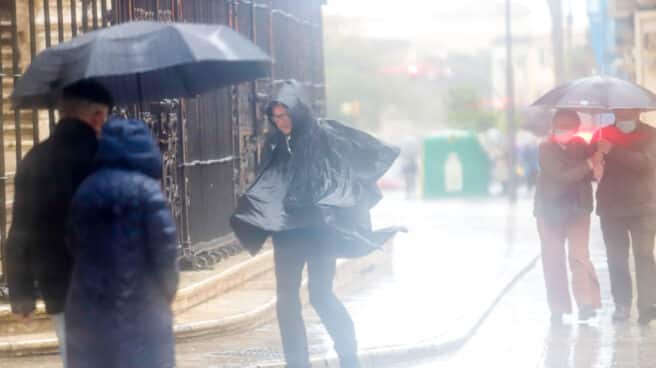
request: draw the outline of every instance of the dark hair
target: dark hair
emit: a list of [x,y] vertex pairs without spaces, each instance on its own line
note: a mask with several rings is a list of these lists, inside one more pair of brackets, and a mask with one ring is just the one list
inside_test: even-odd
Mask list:
[[100,83],[93,79],[86,79],[75,83],[66,87],[62,90],[62,99],[79,99],[101,104],[106,106],[111,110],[114,104],[113,98],[110,92]]
[[553,128],[568,129],[577,129],[581,125],[581,121],[579,116],[577,112],[570,110],[558,110],[554,116],[552,120],[552,124]]
[[285,107],[288,111],[289,113],[289,107],[283,103],[278,101],[276,101],[274,100],[269,103],[266,108],[266,114],[269,119],[269,120],[273,121],[273,111],[274,107],[279,106],[281,106]]

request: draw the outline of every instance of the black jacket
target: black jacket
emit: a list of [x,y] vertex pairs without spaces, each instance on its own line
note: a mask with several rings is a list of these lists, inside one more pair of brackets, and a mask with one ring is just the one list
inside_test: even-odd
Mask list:
[[656,129],[644,123],[639,123],[636,131],[630,134],[623,134],[614,126],[607,127],[593,138],[593,146],[600,135],[615,146],[605,158],[606,163],[603,176],[598,186],[596,194],[597,200],[597,215],[604,217],[649,216],[656,215]]
[[34,311],[37,294],[37,287],[46,304],[46,309],[49,314],[57,314],[63,311],[71,270],[71,259],[66,243],[66,224],[71,201],[79,185],[91,171],[98,144],[94,130],[84,122],[72,119],[65,119],[58,124],[52,136],[32,149],[19,165],[15,180],[15,194],[12,224],[9,234],[6,251],[7,263],[7,278],[12,309],[16,313],[25,314]]
[[232,228],[242,244],[252,253],[256,253],[266,238],[273,233],[299,229],[313,229],[322,233],[325,238],[333,239],[334,255],[338,257],[354,257],[363,255],[379,247],[399,229],[391,228],[376,231],[372,231],[369,211],[382,197],[376,181],[387,171],[399,154],[399,150],[386,145],[375,138],[363,132],[330,120],[320,120],[313,117],[309,105],[305,100],[298,84],[288,83],[283,86],[274,102],[287,106],[293,123],[293,129],[290,137],[286,137],[277,131],[270,143],[273,148],[271,159],[255,182],[239,200],[237,209],[231,219]]

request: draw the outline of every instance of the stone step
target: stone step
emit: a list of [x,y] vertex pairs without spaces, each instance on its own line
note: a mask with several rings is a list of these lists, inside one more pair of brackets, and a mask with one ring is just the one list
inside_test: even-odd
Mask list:
[[[174,331],[177,341],[201,338],[210,335],[219,335],[232,336],[237,333],[249,333],[259,326],[275,318],[275,278],[272,271],[273,267],[272,252],[268,251],[235,267],[231,285],[221,293],[186,311],[175,310],[175,320]],[[57,341],[52,331],[37,330],[31,333],[19,333],[6,331],[0,339],[0,356],[24,356],[40,354],[57,353]],[[375,252],[368,256],[357,259],[339,260],[337,266],[337,274],[334,285],[338,291],[360,283],[375,269],[385,269],[389,266],[392,249],[391,243],[384,252]],[[259,272],[244,279],[240,276],[246,269],[245,264],[259,261]],[[303,303],[308,302],[307,277],[303,277],[301,296]],[[48,323],[42,320],[41,324],[48,328]],[[221,284],[219,277],[214,282]],[[240,273],[239,268],[245,270]]]
[[[272,252],[269,245],[258,257],[252,258],[244,252],[230,257],[217,265],[215,270],[182,272],[180,287],[172,307],[176,315],[188,314],[206,302],[241,287],[254,278],[267,273],[271,272],[273,259]],[[46,332],[50,330],[50,324],[42,322],[48,318],[43,312],[43,304],[39,303],[35,318],[27,324],[18,323],[12,318],[8,304],[0,304],[0,336],[14,334],[35,333]]]

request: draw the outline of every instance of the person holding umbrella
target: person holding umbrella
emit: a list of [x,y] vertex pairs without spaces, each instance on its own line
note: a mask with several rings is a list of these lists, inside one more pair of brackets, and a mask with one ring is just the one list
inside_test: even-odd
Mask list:
[[113,103],[112,97],[103,87],[92,79],[73,84],[62,91],[59,103],[59,114],[61,118],[50,137],[30,150],[18,167],[15,182],[15,197],[13,209],[13,221],[7,241],[7,279],[12,310],[23,319],[28,318],[35,309],[36,298],[39,293],[45,301],[46,311],[52,318],[58,338],[62,359],[66,368],[66,343],[64,322],[65,303],[72,267],[72,260],[66,244],[67,233],[66,226],[70,204],[77,188],[91,172],[98,144],[98,136]]
[[65,245],[65,225],[70,202],[77,187],[90,172],[98,144],[97,137],[112,105],[142,104],[167,98],[194,97],[217,88],[266,76],[269,72],[271,60],[259,47],[227,26],[164,22],[130,22],[89,32],[46,49],[37,55],[16,84],[11,97],[16,108],[51,108],[59,101],[61,121],[50,138],[33,149],[18,167],[13,223],[8,242],[7,257],[9,267],[7,274],[13,311],[25,319],[34,311],[35,279],[46,301],[46,309],[54,318],[63,358],[66,364],[63,309],[71,270],[71,260]]
[[[539,162],[539,171],[535,196],[535,206],[534,211],[537,221],[542,250],[542,262],[548,301],[552,323],[561,323],[563,314],[571,313],[572,309],[569,288],[566,259],[568,259],[572,276],[571,285],[578,308],[579,320],[587,320],[595,316],[597,309],[601,306],[600,287],[595,269],[590,259],[589,248],[590,214],[593,208],[592,179],[601,177],[603,169],[599,160],[590,156],[587,143],[576,135],[581,123],[577,113],[569,110],[560,110],[554,115],[552,132],[539,146],[538,158]],[[565,250],[566,241],[568,248],[567,256]]]
[[597,212],[601,220],[602,231],[606,247],[612,294],[615,305],[614,321],[624,321],[630,317],[633,299],[631,274],[629,266],[629,248],[632,248],[636,267],[636,276],[638,299],[637,304],[640,324],[647,324],[656,317],[656,264],[654,260],[654,239],[656,232],[656,129],[640,121],[640,109],[615,109],[615,125],[601,129],[593,138],[592,144],[596,151],[604,155],[605,169],[597,190]]
[[656,149],[656,129],[640,121],[641,111],[656,110],[656,95],[645,88],[625,80],[604,76],[594,76],[575,80],[554,88],[534,102],[531,106],[536,106],[594,112],[612,111],[615,116],[615,124],[598,130],[592,138],[595,161],[604,163],[604,172],[597,189],[597,213],[600,217],[602,230],[606,247],[612,294],[615,305],[614,321],[623,321],[629,319],[633,300],[631,275],[629,268],[629,247],[633,249],[636,266],[639,320],[640,324],[647,324],[656,317],[656,265],[654,261],[654,237],[656,233]]

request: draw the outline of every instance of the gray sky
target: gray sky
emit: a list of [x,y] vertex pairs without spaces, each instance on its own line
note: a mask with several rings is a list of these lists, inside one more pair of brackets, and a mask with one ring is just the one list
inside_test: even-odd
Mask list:
[[[362,21],[371,36],[387,38],[391,37],[422,40],[431,40],[446,47],[473,48],[484,46],[490,39],[505,34],[504,24],[505,0],[328,0],[328,4],[324,8],[324,12],[327,16],[336,15],[356,18]],[[514,35],[519,36],[548,36],[551,27],[548,7],[546,0],[513,0]],[[586,0],[569,0],[574,18],[574,30],[579,33],[584,32],[587,27]],[[563,0],[565,12],[568,8],[568,0]]]

